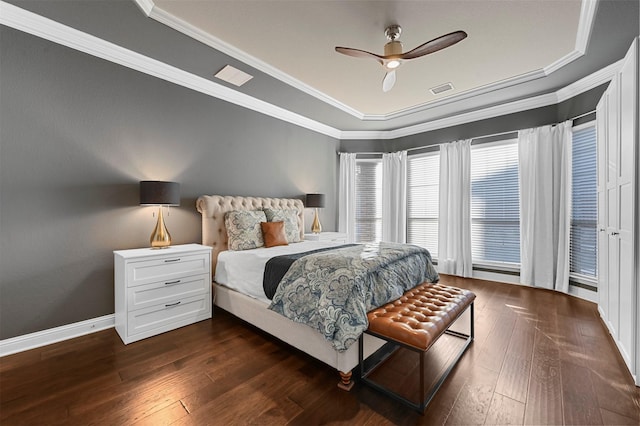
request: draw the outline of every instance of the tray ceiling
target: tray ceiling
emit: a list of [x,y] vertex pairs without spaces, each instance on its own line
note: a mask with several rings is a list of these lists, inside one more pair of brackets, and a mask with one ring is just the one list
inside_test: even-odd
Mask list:
[[[355,115],[384,118],[398,113],[409,112],[437,101],[503,83],[517,83],[540,77],[556,64],[575,58],[582,3],[575,0],[455,1],[272,1],[257,0],[227,1],[154,0],[154,13],[166,23],[191,35],[195,34],[215,47],[271,75],[318,97]],[[467,31],[468,38],[449,48],[403,64],[398,70],[396,86],[389,93],[383,93],[380,85],[385,72],[375,61],[348,57],[334,52],[334,46],[347,46],[382,54],[385,26],[396,23],[402,26],[401,40],[406,51],[436,37],[457,30]],[[445,83],[452,83],[456,89],[434,96],[428,89]]]

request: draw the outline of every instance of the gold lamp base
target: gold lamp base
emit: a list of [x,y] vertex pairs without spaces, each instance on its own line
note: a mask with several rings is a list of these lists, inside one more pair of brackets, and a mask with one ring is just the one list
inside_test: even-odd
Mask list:
[[162,207],[159,207],[158,219],[154,230],[151,235],[150,239],[151,247],[154,249],[161,249],[168,248],[171,244],[171,237],[166,227],[164,222],[163,217]]
[[322,228],[321,225],[319,218],[318,212],[318,208],[315,208],[315,214],[313,222],[311,228],[312,233],[317,234],[321,233]]

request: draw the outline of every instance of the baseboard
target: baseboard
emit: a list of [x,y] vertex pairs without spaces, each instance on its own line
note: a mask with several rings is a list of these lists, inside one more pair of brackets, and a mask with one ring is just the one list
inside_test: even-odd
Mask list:
[[41,331],[3,340],[0,341],[0,357],[24,351],[81,336],[102,330],[114,327],[115,323],[115,315],[111,314],[103,316]]

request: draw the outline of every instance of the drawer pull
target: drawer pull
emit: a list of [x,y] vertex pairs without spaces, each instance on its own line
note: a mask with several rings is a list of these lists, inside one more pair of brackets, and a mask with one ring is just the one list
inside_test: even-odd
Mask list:
[[170,304],[165,304],[165,307],[171,307],[179,305],[182,302],[180,301]]
[[168,259],[164,260],[165,263],[176,262],[180,261],[180,258],[175,258],[177,259]]
[[165,285],[171,285],[180,283],[181,281],[179,278],[178,280],[167,282],[165,282]]

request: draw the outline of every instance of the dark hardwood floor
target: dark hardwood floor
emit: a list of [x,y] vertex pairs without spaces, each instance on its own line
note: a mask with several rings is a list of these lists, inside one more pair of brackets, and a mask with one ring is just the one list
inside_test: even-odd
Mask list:
[[[217,308],[212,319],[125,346],[113,329],[17,354],[0,358],[0,423],[35,425],[134,425],[327,424],[640,424],[640,394],[598,316],[595,305],[570,296],[519,286],[443,276],[441,282],[475,291],[475,340],[422,416],[358,383],[350,393],[338,389],[336,371]],[[378,373],[410,390],[415,382],[416,354],[399,350]],[[430,358],[446,358],[450,347],[444,340]]]

